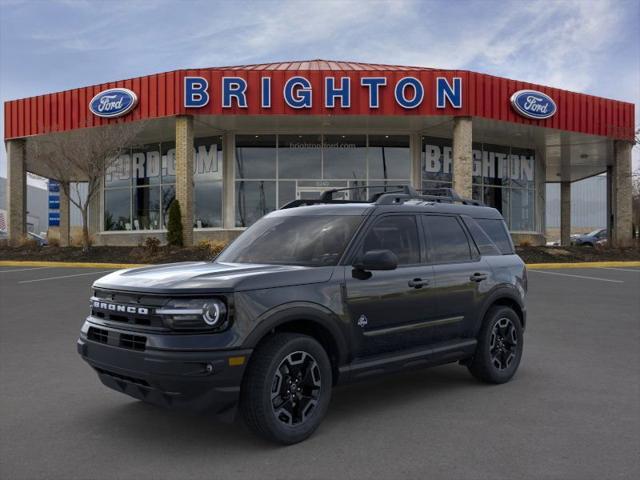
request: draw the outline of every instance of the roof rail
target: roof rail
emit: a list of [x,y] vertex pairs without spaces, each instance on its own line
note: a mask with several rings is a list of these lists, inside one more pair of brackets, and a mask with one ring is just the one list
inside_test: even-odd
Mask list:
[[[402,204],[411,200],[416,200],[425,202],[444,203],[460,203],[465,205],[478,206],[486,206],[482,202],[475,200],[460,197],[454,189],[450,188],[440,188],[417,190],[409,185],[398,185],[388,186],[373,185],[371,186],[363,186],[333,189],[327,190],[322,193],[319,199],[300,199],[294,200],[282,206],[281,209],[295,208],[301,206],[324,204],[373,203],[379,205],[383,205]],[[387,190],[373,194],[369,200],[357,200],[335,199],[332,197],[337,192],[377,188],[381,187],[388,188],[395,188],[395,190]]]

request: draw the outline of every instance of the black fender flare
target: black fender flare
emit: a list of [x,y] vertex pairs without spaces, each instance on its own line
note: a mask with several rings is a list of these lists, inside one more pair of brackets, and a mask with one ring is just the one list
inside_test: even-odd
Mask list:
[[501,300],[506,299],[516,303],[519,307],[522,313],[523,329],[525,328],[526,318],[526,308],[515,286],[507,285],[499,285],[490,293],[489,293],[482,305],[477,317],[477,321],[474,330],[474,336],[477,336],[482,324],[482,322],[486,314],[490,307]]
[[263,338],[276,328],[289,322],[298,321],[310,322],[325,330],[332,338],[336,347],[338,365],[342,365],[347,362],[348,354],[348,347],[346,325],[342,327],[340,317],[323,305],[311,302],[290,302],[274,307],[260,315],[255,321],[256,327],[247,337],[242,347],[254,349]]

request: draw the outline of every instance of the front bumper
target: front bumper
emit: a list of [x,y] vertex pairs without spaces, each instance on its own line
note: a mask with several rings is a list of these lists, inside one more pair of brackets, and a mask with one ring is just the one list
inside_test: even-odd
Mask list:
[[[147,402],[166,407],[186,409],[198,411],[209,410],[221,415],[234,411],[239,398],[242,377],[252,350],[221,350],[185,351],[150,349],[138,351],[92,340],[83,332],[77,342],[77,351],[87,363],[94,368],[103,384],[110,388]],[[245,358],[240,365],[239,357]]]

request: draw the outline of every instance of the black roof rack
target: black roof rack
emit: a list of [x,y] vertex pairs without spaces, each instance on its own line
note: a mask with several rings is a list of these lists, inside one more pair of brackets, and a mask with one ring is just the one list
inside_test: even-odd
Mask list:
[[[475,200],[460,197],[454,189],[450,188],[440,188],[417,190],[409,185],[386,186],[374,185],[372,186],[362,186],[327,190],[322,193],[319,199],[298,199],[290,202],[281,207],[281,209],[286,209],[310,205],[329,204],[371,203],[379,205],[403,204],[409,201],[417,201],[439,203],[460,203],[464,205],[479,206],[486,206],[482,202]],[[386,190],[372,195],[369,200],[356,200],[334,199],[333,195],[341,191],[360,190],[380,187],[389,188],[395,188],[395,190]]]

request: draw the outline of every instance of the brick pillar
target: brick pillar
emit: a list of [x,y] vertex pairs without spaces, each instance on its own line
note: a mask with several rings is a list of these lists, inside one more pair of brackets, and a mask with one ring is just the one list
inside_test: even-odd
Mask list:
[[566,246],[570,246],[571,224],[571,182],[567,181],[561,182],[560,200],[561,204],[560,213],[560,241],[561,245]]
[[177,116],[176,121],[175,141],[176,147],[176,198],[179,202],[181,210],[183,231],[183,242],[185,246],[189,246],[193,245],[193,223],[194,219],[193,198],[193,177],[194,155],[194,141],[193,116]]
[[410,178],[411,186],[418,190],[422,190],[422,136],[418,133],[416,134],[411,134],[410,139],[410,149],[411,163]]
[[60,246],[66,247],[70,245],[70,204],[69,197],[65,191],[69,191],[70,186],[67,181],[65,186],[61,181],[60,184],[60,213],[59,238]]
[[236,204],[235,197],[235,135],[228,133],[223,135],[223,210],[222,214],[223,228],[228,229],[236,228],[235,221],[235,208]]
[[472,171],[473,167],[472,152],[472,121],[471,117],[455,117],[453,131],[453,150],[452,154],[453,172],[453,188],[462,198],[472,198]]
[[27,198],[25,156],[26,145],[24,140],[19,139],[6,141],[7,153],[7,217],[9,240],[10,244],[15,245],[19,244],[24,238],[27,232],[26,221],[26,217],[27,211],[26,206]]
[[611,171],[612,173],[611,185],[612,189],[611,195],[612,211],[612,229],[609,233],[611,244],[618,247],[625,247],[631,245],[632,241],[632,158],[631,154],[632,148],[632,142],[615,141],[615,162]]

